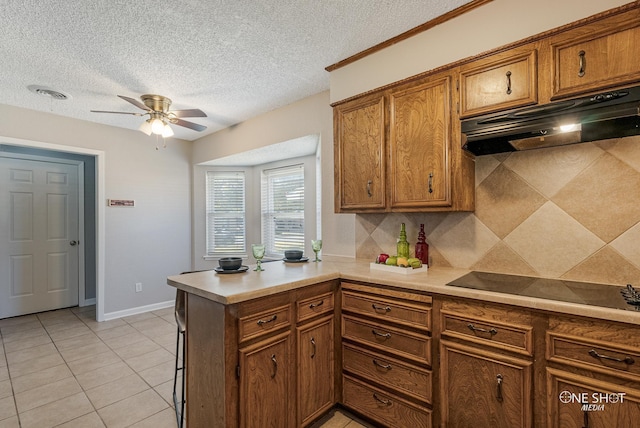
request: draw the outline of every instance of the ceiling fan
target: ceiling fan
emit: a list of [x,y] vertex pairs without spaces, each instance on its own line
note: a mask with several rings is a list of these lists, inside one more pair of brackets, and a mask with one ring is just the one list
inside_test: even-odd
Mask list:
[[150,116],[140,127],[139,130],[149,135],[153,134],[160,135],[165,138],[173,136],[174,133],[169,124],[173,124],[191,129],[200,132],[206,129],[205,126],[181,119],[184,117],[208,117],[201,109],[169,110],[172,101],[168,98],[160,95],[146,94],[140,97],[141,101],[125,96],[117,95],[122,99],[145,111],[145,113],[135,112],[123,112],[92,110],[90,112],[101,113],[126,114],[138,116]]

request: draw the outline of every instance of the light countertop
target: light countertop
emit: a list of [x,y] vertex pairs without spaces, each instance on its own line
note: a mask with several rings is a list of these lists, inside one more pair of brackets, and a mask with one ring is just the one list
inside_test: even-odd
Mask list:
[[623,310],[530,297],[450,286],[445,285],[469,272],[465,269],[434,267],[419,273],[405,274],[370,269],[370,261],[324,256],[322,262],[290,263],[279,261],[263,263],[264,271],[254,272],[252,264],[247,272],[234,274],[218,274],[212,270],[167,277],[167,284],[185,291],[225,305],[230,305],[253,299],[291,290],[325,281],[338,279],[358,281],[395,287],[438,295],[455,296],[511,305],[565,314],[585,316],[607,320],[625,322],[640,325],[640,311]]

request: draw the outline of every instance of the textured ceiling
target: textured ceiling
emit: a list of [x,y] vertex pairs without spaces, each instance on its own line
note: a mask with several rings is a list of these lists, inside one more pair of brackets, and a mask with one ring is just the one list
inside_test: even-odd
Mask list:
[[[200,133],[173,125],[177,137],[191,140],[328,89],[329,77],[325,67],[391,38],[469,2],[465,0],[239,0],[229,1],[187,0],[179,2],[140,0],[2,0],[0,19],[0,103],[136,130],[143,119],[137,116],[90,113],[91,109],[134,112],[139,110],[115,95],[137,98],[146,93],[160,94],[173,99],[172,109],[200,108],[208,118],[187,119],[209,127]],[[40,85],[70,95],[70,100],[60,101],[28,91],[28,85]]]

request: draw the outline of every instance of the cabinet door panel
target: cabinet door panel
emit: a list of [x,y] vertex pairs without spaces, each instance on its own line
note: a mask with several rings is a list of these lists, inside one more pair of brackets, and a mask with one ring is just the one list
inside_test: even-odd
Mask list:
[[262,428],[269,427],[278,428],[291,426],[290,418],[292,413],[288,407],[289,400],[283,398],[289,396],[291,377],[290,331],[239,350],[240,358],[240,427],[251,427]]
[[298,420],[300,426],[305,426],[334,405],[334,318],[332,316],[297,328],[298,340]]
[[502,54],[488,61],[481,61],[464,66],[461,71],[460,78],[460,114],[461,118],[512,108],[533,104],[537,103],[537,58],[535,49],[527,52],[515,54],[510,52],[506,55]]
[[548,401],[548,428],[583,428],[636,427],[640,420],[640,391],[626,387],[585,377],[547,367]]
[[450,172],[449,168],[451,131],[450,114],[450,76],[431,80],[427,83],[392,93],[390,99],[391,113],[390,150],[389,157],[391,161],[390,167],[392,208],[451,206]]
[[336,210],[377,209],[384,209],[386,192],[385,183],[385,111],[384,98],[380,97],[372,100],[359,101],[339,106],[334,109],[335,161],[337,190]]
[[552,45],[555,66],[554,73],[554,98],[562,97],[591,91],[595,91],[640,81],[640,26],[629,28],[623,30],[615,25],[603,28],[602,24],[592,25],[595,32],[586,32],[583,28],[567,34],[579,33],[578,37],[571,38],[567,41]]
[[442,340],[440,349],[441,357],[441,380],[442,414],[444,426],[457,428],[488,427],[499,428],[532,427],[532,366],[531,362],[473,348]]

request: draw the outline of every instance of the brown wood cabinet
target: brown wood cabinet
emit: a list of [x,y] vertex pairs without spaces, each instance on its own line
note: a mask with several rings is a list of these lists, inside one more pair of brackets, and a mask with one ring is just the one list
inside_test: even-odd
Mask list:
[[337,212],[346,211],[385,210],[386,204],[386,153],[385,124],[386,116],[385,97],[381,94],[377,94],[336,106],[334,110],[334,130],[336,141],[334,148],[335,165],[336,197],[335,205]]
[[235,427],[306,427],[333,406],[337,400],[335,392],[337,362],[335,357],[336,323],[335,293],[338,286],[338,281],[328,281],[295,290],[231,305],[223,305],[190,293],[187,298],[187,401],[186,408],[188,424],[193,428],[216,426]]
[[637,333],[637,328],[616,323],[577,318],[554,316],[549,318],[549,328],[546,334],[547,381],[549,418],[548,428],[581,427],[598,428],[636,426],[640,418],[640,370],[637,365],[640,361],[640,337]]
[[469,211],[474,209],[474,167],[472,157],[461,150],[459,124],[451,109],[452,91],[452,81],[451,70],[419,79],[394,85],[390,88],[334,105],[334,145],[336,194],[335,205],[336,212],[400,212],[423,211]]
[[538,50],[536,45],[529,45],[496,54],[461,66],[459,78],[460,110],[460,117],[465,118],[476,115],[485,114],[501,110],[536,104],[538,100]]
[[451,123],[451,76],[446,74],[441,76],[432,76],[424,82],[399,88],[390,93],[390,108],[391,114],[389,148],[390,166],[389,170],[391,198],[391,209],[445,207],[453,205],[451,188],[452,166],[448,161],[451,157],[452,134]]
[[342,309],[342,399],[343,405],[378,425],[389,427],[432,427],[432,401],[431,350],[432,346],[430,334],[431,322],[431,297],[420,294],[343,281],[341,285]]
[[335,402],[335,386],[334,369],[335,363],[334,340],[334,331],[335,325],[332,311],[329,316],[297,326],[297,370],[298,426],[305,426],[319,417],[333,406]]
[[532,315],[526,312],[485,303],[462,300],[444,299],[437,306],[439,317],[439,352],[440,416],[443,427],[475,427],[480,426],[503,427],[532,427],[534,422],[533,413],[533,389],[534,369],[532,357],[534,353]]
[[606,18],[596,22],[570,29],[550,39],[549,44],[552,55],[551,73],[553,87],[552,98],[556,99],[628,85],[640,81],[640,10],[634,9],[626,13]]
[[291,331],[283,333],[243,348],[239,349],[240,359],[240,390],[239,394],[240,414],[240,426],[260,428],[267,426],[280,427],[289,427],[293,426],[288,400],[283,397],[291,397],[292,374]]

